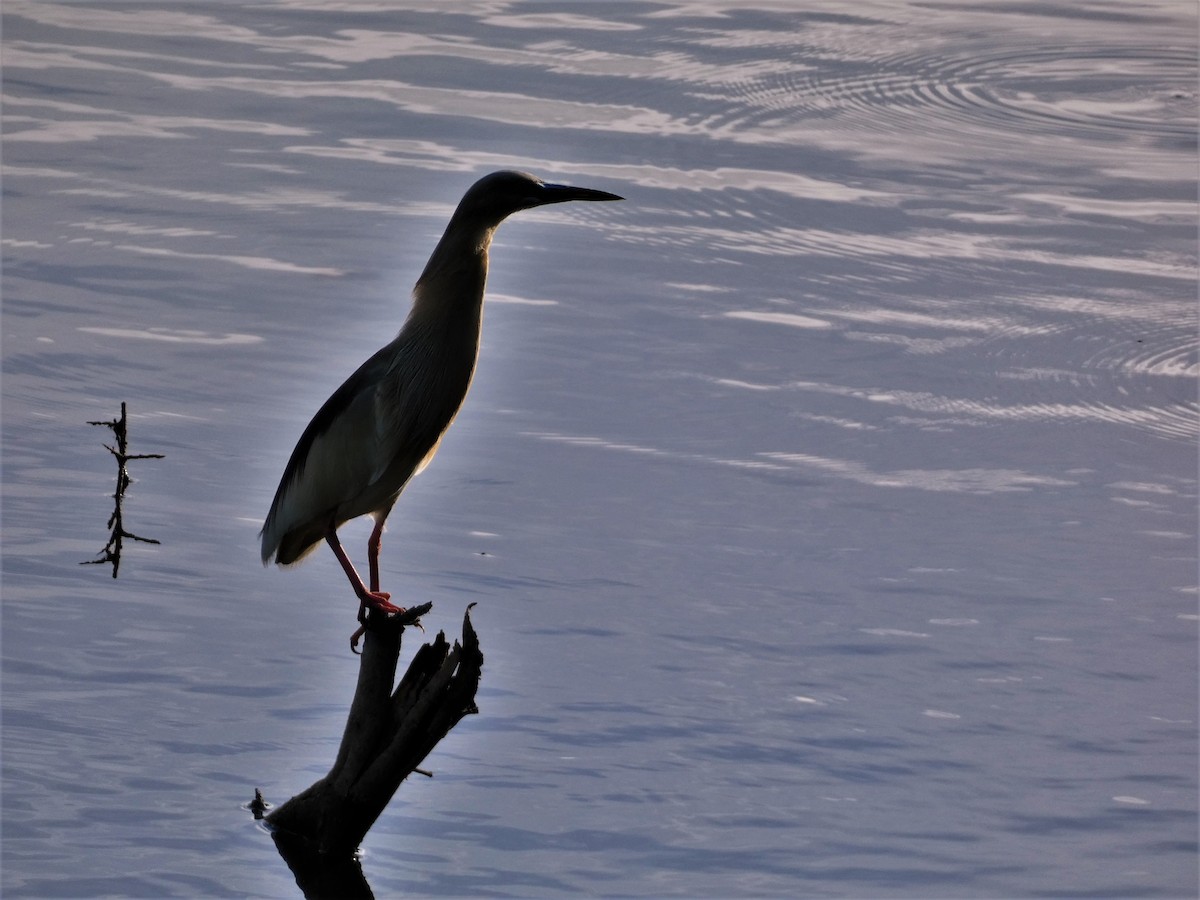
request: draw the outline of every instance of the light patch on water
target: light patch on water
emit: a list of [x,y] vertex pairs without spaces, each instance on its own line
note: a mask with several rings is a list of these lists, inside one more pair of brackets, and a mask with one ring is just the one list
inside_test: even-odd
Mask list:
[[248,345],[262,343],[262,337],[248,334],[213,334],[201,331],[172,329],[156,327],[142,329],[93,326],[84,326],[76,329],[81,332],[110,337],[177,343],[207,345]]
[[1160,505],[1148,500],[1142,500],[1125,497],[1112,497],[1109,501],[1124,504],[1133,507],[1157,507]]
[[1171,496],[1175,495],[1176,491],[1170,487],[1161,483],[1147,482],[1134,482],[1122,481],[1112,483],[1106,486],[1112,489],[1134,491],[1150,493],[1160,495]]
[[1043,475],[1035,475],[1018,470],[977,468],[961,469],[913,469],[876,472],[860,462],[801,453],[776,451],[761,454],[770,459],[819,470],[857,482],[880,487],[918,489],[939,492],[990,493],[1031,490],[1036,487],[1062,487],[1074,485],[1075,482]]
[[23,129],[18,128],[5,136],[6,142],[26,142],[59,144],[95,142],[104,139],[128,138],[135,140],[180,140],[190,136],[181,132],[198,130],[251,131],[265,127],[257,124],[173,117],[139,117],[123,121],[57,122],[37,122],[34,127]]
[[794,414],[797,419],[831,425],[842,429],[858,431],[880,431],[879,426],[866,422],[825,415],[805,413]]
[[1184,201],[1138,199],[1134,200],[1121,200],[1043,193],[1025,193],[1017,196],[1034,202],[1049,204],[1069,213],[1116,218],[1122,220],[1156,222],[1170,221],[1177,222],[1191,222],[1195,220],[1196,207],[1194,202]]
[[823,457],[807,454],[777,451],[759,453],[760,459],[730,458],[668,450],[590,436],[575,436],[544,432],[523,432],[527,436],[578,446],[587,446],[683,461],[703,462],[741,469],[785,470],[794,466],[811,468],[860,483],[887,488],[906,488],[937,492],[953,492],[983,494],[1031,490],[1037,487],[1064,487],[1076,484],[1072,481],[1014,470],[977,468],[956,470],[948,469],[914,469],[877,472],[856,461]]
[[860,632],[876,636],[891,637],[922,638],[928,638],[932,635],[926,633],[894,628],[859,628]]
[[724,458],[702,454],[667,450],[621,441],[612,441],[594,436],[569,435],[549,432],[521,432],[524,436],[576,446],[594,447],[602,449],[680,461],[704,463],[739,469],[779,471],[787,470],[787,466],[758,459]]
[[[283,152],[336,159],[365,161],[379,164],[412,166],[424,171],[455,172],[466,173],[494,168],[506,168],[512,165],[510,156],[421,139],[385,137],[343,137],[334,145],[289,145]],[[437,210],[445,210],[445,204],[439,204]]]
[[906,352],[916,355],[932,355],[945,353],[952,350],[964,348],[980,342],[981,338],[973,337],[957,337],[937,338],[915,337],[901,334],[848,331],[844,333],[844,338],[870,343],[889,344],[902,347]]
[[0,245],[7,246],[17,249],[52,249],[55,245],[34,240],[23,240],[11,238],[0,239]]
[[790,327],[813,329],[825,329],[831,327],[830,323],[820,319],[797,314],[777,312],[750,311],[730,311],[723,314],[728,318],[738,319],[771,324],[784,325]]
[[125,198],[149,196],[167,198],[175,202],[195,202],[256,210],[331,209],[388,214],[398,214],[398,206],[367,200],[348,200],[339,192],[301,187],[289,188],[275,187],[258,190],[228,191],[196,190],[132,182],[92,174],[42,166],[12,166],[5,164],[1,170],[5,176],[20,176],[64,180],[87,180],[86,187],[54,189],[55,193],[75,193],[80,195],[114,198]]
[[1092,421],[1141,427],[1174,437],[1192,438],[1197,433],[1197,413],[1186,405],[1162,407],[1129,405],[1119,406],[1098,399],[1094,404],[1059,402],[996,403],[980,399],[947,397],[922,391],[877,390],[817,382],[793,381],[788,386],[799,389],[859,398],[870,402],[896,406],[915,411],[951,416],[956,424],[985,424],[992,421]]
[[502,304],[532,306],[554,306],[559,305],[559,301],[551,299],[544,299],[524,298],[509,294],[489,293],[487,295],[487,302],[490,304]]
[[755,383],[737,379],[721,378],[713,379],[713,383],[725,386],[754,391],[777,391],[782,389],[781,385]]
[[709,284],[678,282],[666,282],[664,286],[691,293],[729,293],[732,289],[728,287]]
[[161,248],[122,244],[113,246],[115,249],[144,255],[202,260],[212,260],[250,269],[296,274],[338,277],[346,274],[343,270],[332,267],[312,267],[266,257],[190,252]]
[[566,128],[633,135],[685,135],[701,133],[702,128],[683,119],[649,107],[593,101],[574,101],[505,91],[443,87],[432,88],[416,83],[379,79],[291,80],[235,76],[214,78],[159,71],[152,76],[174,89],[185,91],[240,91],[280,101],[306,101],[373,102],[392,107],[398,112],[429,116],[441,115],[507,124],[518,118],[529,127],[539,127],[548,131]]
[[650,189],[678,191],[723,191],[772,192],[796,199],[807,199],[846,203],[876,202],[891,205],[899,202],[899,196],[891,192],[817,178],[792,171],[752,169],[724,166],[708,169],[629,164],[631,165],[588,167],[588,172]]
[[68,223],[68,227],[84,230],[108,233],[140,235],[151,235],[178,238],[201,237],[210,236],[226,238],[234,238],[233,234],[226,234],[206,229],[198,229],[179,226],[140,225],[135,223],[117,220],[94,220],[72,223]]
[[1071,269],[1087,269],[1099,274],[1137,275],[1189,282],[1196,278],[1196,268],[1188,258],[1158,258],[1057,252],[1029,247],[1027,242],[1002,236],[915,229],[898,236],[851,231],[837,232],[824,229],[777,226],[753,230],[691,224],[642,227],[625,224],[610,237],[615,240],[641,244],[652,242],[664,246],[684,247],[700,244],[725,252],[754,256],[827,257],[846,259],[932,262],[940,264],[975,262],[993,266],[1014,266],[1018,264]]
[[1111,291],[1085,296],[1052,291],[1048,292],[1033,291],[1005,297],[1005,302],[1033,312],[1037,317],[1064,316],[1074,320],[1095,318],[1106,321],[1115,321],[1139,327],[1164,323],[1189,325],[1195,322],[1195,310],[1166,299],[1159,300],[1155,294],[1124,291]]
[[303,170],[293,167],[272,163],[232,162],[226,162],[225,165],[231,168],[242,169],[248,169],[292,176],[301,175]]
[[541,12],[521,14],[499,14],[484,18],[482,22],[500,27],[519,29],[540,29],[547,28],[569,30],[600,31],[636,31],[640,29],[636,24],[565,12]]
[[821,314],[846,320],[929,329],[974,332],[989,334],[1003,332],[1015,335],[1026,335],[1043,333],[1046,327],[1041,324],[1018,324],[1007,318],[983,315],[976,316],[953,315],[948,312],[924,312],[908,310],[878,308],[874,309],[851,309],[823,310]]
[[[105,137],[122,137],[168,139],[186,138],[184,131],[210,130],[272,136],[297,136],[309,134],[307,129],[260,121],[189,116],[120,113],[108,108],[96,108],[82,104],[44,98],[35,100],[9,96],[4,99],[6,107],[27,107],[41,111],[52,109],[60,115],[81,117],[54,121],[44,117],[6,116],[15,123],[30,122],[32,127],[23,129],[19,127],[5,134],[5,141],[60,142],[89,142]],[[6,46],[6,64],[37,68],[81,65],[79,58],[66,49],[61,54],[27,53],[18,44]]]

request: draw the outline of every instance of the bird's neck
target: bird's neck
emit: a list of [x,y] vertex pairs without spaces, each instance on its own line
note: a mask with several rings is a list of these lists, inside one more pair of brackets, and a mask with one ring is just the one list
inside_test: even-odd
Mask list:
[[465,319],[474,323],[477,332],[488,268],[488,252],[494,228],[469,230],[448,228],[429,260],[414,289],[413,307],[409,317],[428,327],[445,327]]

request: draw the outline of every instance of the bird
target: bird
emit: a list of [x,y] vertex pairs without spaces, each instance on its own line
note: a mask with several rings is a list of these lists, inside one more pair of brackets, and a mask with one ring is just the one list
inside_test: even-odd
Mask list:
[[[286,465],[259,537],[263,565],[289,566],[307,557],[323,540],[337,557],[359,601],[359,620],[365,625],[369,609],[389,616],[403,612],[380,587],[379,556],[386,519],[409,481],[428,466],[465,400],[477,363],[490,245],[499,223],[517,211],[568,201],[617,201],[625,198],[605,191],[546,182],[524,172],[505,170],[483,176],[465,192],[414,287],[409,312],[397,336],[360,365],[322,405],[302,433]],[[367,547],[370,586],[364,583],[336,534],[341,525],[367,514],[375,521]],[[354,650],[362,628],[350,639]]]

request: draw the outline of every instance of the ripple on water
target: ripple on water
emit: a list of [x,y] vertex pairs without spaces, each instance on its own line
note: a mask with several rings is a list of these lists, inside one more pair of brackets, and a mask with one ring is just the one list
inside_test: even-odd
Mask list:
[[[1192,439],[1197,435],[1200,412],[1193,383],[1200,374],[1200,354],[1195,341],[1195,313],[1188,305],[1166,300],[1156,302],[1143,296],[1110,292],[1107,296],[1078,297],[1038,296],[1014,298],[1019,307],[1043,319],[1048,325],[1042,335],[1017,341],[1002,332],[990,337],[980,351],[996,360],[999,377],[1022,383],[1023,399],[1046,412],[1064,399],[1069,402],[1050,417],[1083,418],[1135,425],[1166,437]],[[1056,365],[1047,367],[1047,341],[1052,341]]]
[[[943,42],[929,42],[896,54],[896,46],[913,47],[911,36],[902,43],[895,39],[896,26],[872,19],[833,28],[798,28],[787,50],[795,60],[769,74],[757,73],[732,85],[725,114],[710,116],[705,124],[717,136],[739,130],[752,134],[774,133],[782,138],[802,124],[810,128],[817,119],[829,137],[861,138],[861,134],[903,136],[900,143],[942,158],[951,155],[964,159],[981,150],[993,157],[997,149],[1029,146],[1031,141],[1060,146],[1102,140],[1109,134],[1139,142],[1189,139],[1195,132],[1194,53],[1184,46],[1076,42],[1047,47],[1043,36],[1021,47],[1021,37],[991,44],[965,39],[948,48]],[[874,140],[875,152],[894,153],[898,142]],[[818,58],[821,65],[802,65]]]
[[723,317],[759,325],[811,330],[840,328],[845,339],[895,345],[914,355],[971,354],[970,369],[993,378],[988,394],[972,396],[967,382],[959,395],[897,388],[875,389],[801,382],[771,387],[834,393],[941,417],[946,421],[979,425],[1025,422],[1096,422],[1132,427],[1172,439],[1195,439],[1200,421],[1194,381],[1200,375],[1194,312],[1176,301],[1148,302],[1143,295],[1073,298],[1042,296],[1005,298],[994,313],[969,312],[966,304],[928,302],[925,309],[851,308],[802,308],[805,312],[728,310]]

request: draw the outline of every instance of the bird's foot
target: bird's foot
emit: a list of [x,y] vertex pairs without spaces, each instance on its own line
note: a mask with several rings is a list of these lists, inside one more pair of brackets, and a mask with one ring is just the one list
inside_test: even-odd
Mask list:
[[378,610],[383,613],[389,614],[400,614],[406,610],[402,607],[396,606],[390,602],[390,594],[386,592],[376,591],[369,591],[362,599],[363,606]]
[[360,626],[352,635],[350,639],[352,653],[359,655],[358,645],[367,627],[368,615],[368,609],[375,609],[386,615],[395,615],[404,613],[405,609],[390,603],[390,593],[378,591],[368,591],[361,599],[359,611],[357,616]]
[[[400,627],[414,626],[424,632],[424,628],[420,621],[420,617],[427,613],[432,607],[432,603],[427,603],[405,609],[386,603],[389,608],[401,616]],[[368,609],[378,609],[386,613],[390,611],[382,606],[373,604],[365,599],[359,609],[358,619],[360,626],[350,638],[351,649],[354,654],[359,655],[358,645],[369,624]],[[385,597],[390,597],[385,593],[381,594]],[[373,592],[378,596],[381,592]]]

